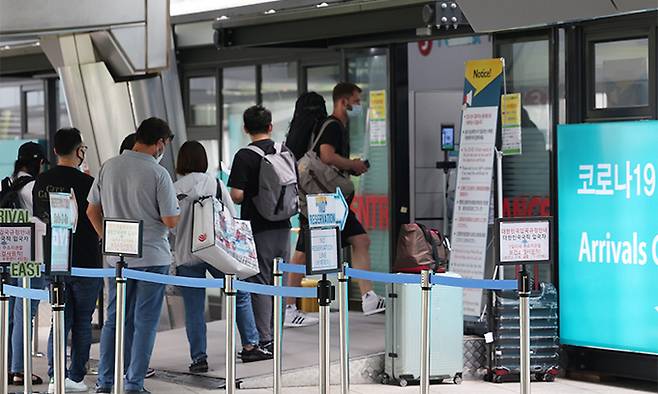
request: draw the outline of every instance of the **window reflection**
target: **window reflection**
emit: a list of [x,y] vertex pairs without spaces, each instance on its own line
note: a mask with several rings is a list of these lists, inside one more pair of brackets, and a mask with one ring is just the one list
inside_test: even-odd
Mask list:
[[228,163],[232,162],[232,158],[239,149],[247,145],[250,141],[248,137],[243,130],[243,121],[242,117],[243,113],[248,107],[256,104],[256,89],[255,66],[241,67],[227,68],[223,69],[223,114],[222,137],[222,159]]
[[212,126],[216,125],[216,88],[215,77],[209,76],[205,77],[193,77],[188,80],[189,92],[190,124],[194,126]]
[[27,128],[26,133],[35,136],[45,136],[45,124],[44,101],[44,93],[42,89],[25,91],[27,110]]
[[636,39],[594,43],[595,72],[595,109],[630,107],[647,106],[649,102],[649,81],[648,74],[649,54],[647,38]]
[[323,96],[326,102],[327,112],[330,114],[333,110],[333,103],[332,94],[333,88],[340,80],[340,69],[338,65],[330,65],[326,66],[311,67],[307,68],[307,91],[313,91]]
[[294,108],[297,97],[297,75],[295,63],[278,63],[276,64],[267,64],[262,66],[262,85],[261,89],[263,106],[267,108],[272,112],[273,126],[273,140],[279,142],[284,141],[294,112]]
[[20,86],[0,86],[0,139],[20,139],[21,131],[20,94],[21,96]]

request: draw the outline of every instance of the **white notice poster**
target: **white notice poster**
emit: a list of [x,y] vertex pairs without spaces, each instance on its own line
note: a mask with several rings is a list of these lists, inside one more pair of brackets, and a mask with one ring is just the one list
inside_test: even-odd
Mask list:
[[112,220],[105,220],[104,237],[104,254],[109,255],[121,255],[125,256],[136,257],[141,254],[141,223],[139,222]]
[[[493,158],[497,121],[498,107],[467,107],[463,112],[458,169],[451,241],[452,247],[450,266],[452,271],[466,278],[482,279],[484,277],[490,204],[492,184]],[[479,316],[481,312],[482,290],[474,289],[464,289],[464,315]]]

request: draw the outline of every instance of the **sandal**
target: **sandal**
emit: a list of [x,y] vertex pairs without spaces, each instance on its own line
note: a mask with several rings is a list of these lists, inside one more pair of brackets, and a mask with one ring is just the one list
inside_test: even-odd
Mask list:
[[[24,374],[22,373],[13,373],[13,383],[14,385],[23,386],[24,384]],[[32,374],[32,385],[39,385],[43,384],[43,382],[42,378],[35,374]]]

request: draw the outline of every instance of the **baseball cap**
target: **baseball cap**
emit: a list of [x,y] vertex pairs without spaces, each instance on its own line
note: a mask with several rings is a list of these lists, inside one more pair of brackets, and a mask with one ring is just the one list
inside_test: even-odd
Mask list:
[[44,160],[45,164],[50,164],[43,150],[39,144],[34,142],[28,142],[22,145],[21,145],[18,151],[18,160]]

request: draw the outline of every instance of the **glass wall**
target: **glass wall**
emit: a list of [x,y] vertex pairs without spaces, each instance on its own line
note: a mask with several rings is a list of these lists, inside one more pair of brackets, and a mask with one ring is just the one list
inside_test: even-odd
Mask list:
[[[534,40],[499,42],[496,55],[505,58],[507,93],[521,93],[522,155],[503,157],[503,213],[505,217],[547,216],[551,214],[550,199],[550,153],[552,142],[551,133],[552,127],[549,91],[549,44],[548,37],[539,37]],[[551,282],[552,278],[550,267],[536,268],[535,277],[541,281]],[[506,271],[505,276],[510,278],[510,274]]]
[[71,127],[71,123],[66,104],[64,89],[61,81],[58,81],[57,86],[57,109],[58,113],[57,117],[58,121],[58,128]]
[[297,98],[297,68],[296,63],[278,63],[262,65],[262,83],[261,87],[262,105],[269,109],[272,113],[273,123],[273,140],[280,142],[285,141],[289,126],[293,116],[295,103]]
[[223,88],[222,92],[223,100],[222,145],[222,161],[228,164],[232,162],[232,158],[239,149],[250,143],[248,136],[244,133],[242,116],[244,111],[250,106],[257,104],[256,87],[256,70],[255,66],[248,66],[244,67],[223,68]]
[[0,85],[0,139],[17,139],[21,137],[21,90],[19,85]]
[[[351,158],[369,159],[370,170],[360,177],[353,177],[357,192],[352,204],[352,208],[370,236],[372,242],[370,248],[371,264],[374,271],[388,272],[390,259],[390,236],[389,207],[390,183],[388,133],[389,124],[387,103],[388,89],[387,56],[383,54],[368,54],[350,59],[348,63],[348,80],[355,83],[363,89],[362,96],[363,113],[359,116],[350,119],[350,136]],[[359,292],[355,289],[351,294],[358,296]],[[380,286],[378,293],[383,294],[384,289]]]
[[327,112],[330,114],[333,110],[333,103],[332,94],[333,88],[340,80],[340,67],[337,65],[328,65],[326,66],[319,66],[309,67],[306,69],[307,79],[307,91],[313,91],[318,93],[323,96],[326,102]]
[[40,137],[45,137],[46,131],[45,132],[44,92],[42,88],[40,89],[28,90],[24,92],[25,96],[27,120],[26,127],[26,133],[31,136]]
[[213,76],[197,77],[189,78],[188,82],[189,102],[189,122],[190,126],[212,126],[216,125],[216,101],[217,97],[216,92],[216,78]]
[[595,109],[641,107],[649,105],[649,42],[648,38],[633,39],[594,43],[594,57]]

